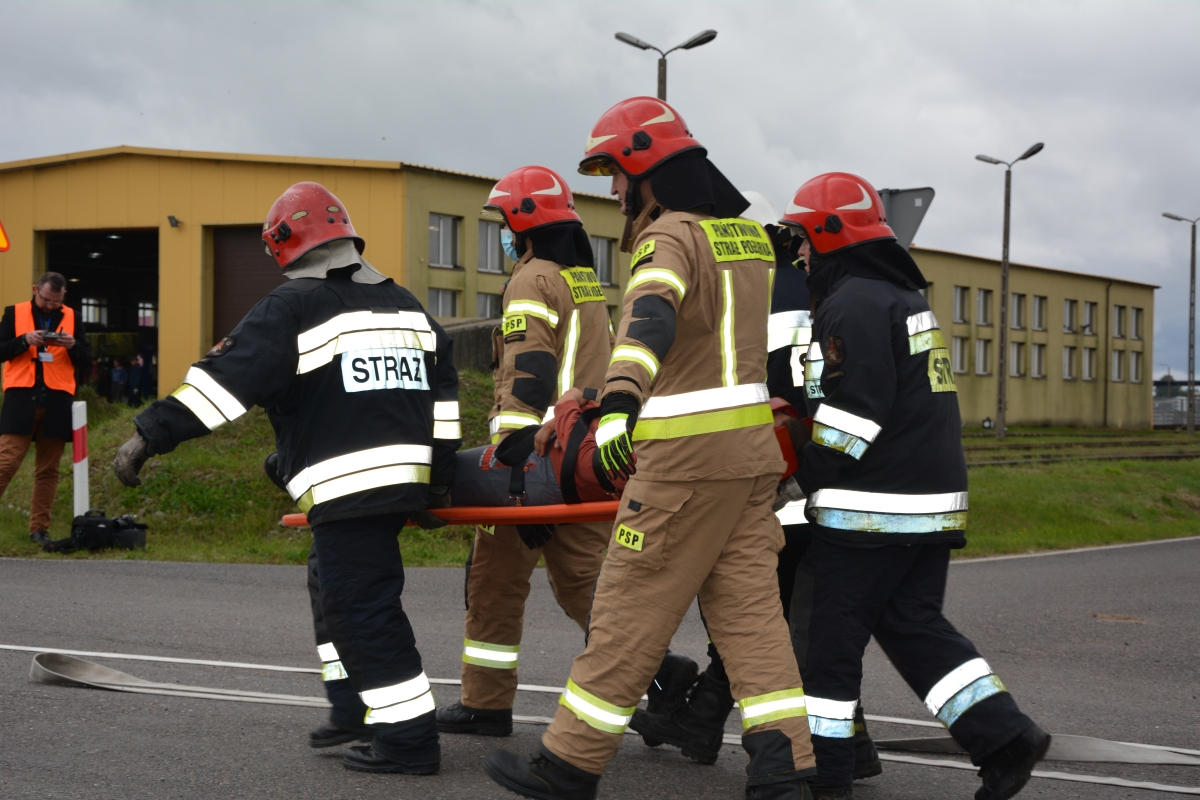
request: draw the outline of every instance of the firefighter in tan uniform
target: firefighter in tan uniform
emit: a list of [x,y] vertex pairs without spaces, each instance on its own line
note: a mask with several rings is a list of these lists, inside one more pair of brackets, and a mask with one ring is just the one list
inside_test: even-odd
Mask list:
[[[495,185],[484,208],[502,215],[507,225],[503,237],[505,249],[517,263],[504,292],[502,326],[494,333],[495,403],[490,413],[490,428],[498,459],[507,465],[524,465],[540,425],[553,414],[554,401],[569,388],[602,388],[614,338],[603,291],[595,273],[589,239],[575,210],[570,189],[560,175],[545,167],[531,166],[515,170]],[[437,710],[440,732],[510,735],[525,603],[530,590],[530,578],[540,557],[544,557],[551,586],[560,605],[582,629],[586,624],[592,589],[607,547],[611,523],[561,525],[478,528],[467,575],[467,614],[463,657],[461,702]],[[517,469],[509,491],[520,503],[525,472]]]
[[759,223],[736,218],[749,204],[707,158],[676,112],[662,101],[641,97],[619,103],[602,116],[589,137],[581,173],[611,175],[628,221],[622,247],[633,252],[633,274],[625,298],[621,327],[601,395],[602,417],[596,440],[605,466],[615,474],[635,474],[626,486],[594,597],[585,652],[576,659],[556,715],[537,752],[526,759],[500,749],[487,757],[483,768],[499,784],[527,798],[593,798],[606,763],[614,756],[633,711],[693,598],[698,596],[711,639],[725,656],[733,696],[741,709],[749,799],[808,800],[804,777],[815,772],[803,688],[779,600],[775,569],[784,534],[771,508],[784,465],[774,434],[765,377],[769,307],[775,257],[769,238]]

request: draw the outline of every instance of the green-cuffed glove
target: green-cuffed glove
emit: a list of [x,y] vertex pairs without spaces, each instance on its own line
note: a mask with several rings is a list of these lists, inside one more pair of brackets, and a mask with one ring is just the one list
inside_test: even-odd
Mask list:
[[633,395],[623,392],[615,392],[606,396],[601,403],[601,417],[596,434],[596,441],[600,456],[601,465],[605,470],[610,481],[627,480],[636,472],[635,462],[631,433],[636,423],[639,406],[637,400]]

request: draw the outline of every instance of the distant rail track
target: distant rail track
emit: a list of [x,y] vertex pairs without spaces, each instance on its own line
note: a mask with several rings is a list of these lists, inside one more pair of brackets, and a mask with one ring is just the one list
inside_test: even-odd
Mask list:
[[1023,458],[983,461],[974,461],[968,460],[967,467],[998,466],[1012,466],[1061,463],[1068,462],[1100,461],[1149,460],[1186,460],[1200,458],[1200,451],[1185,451],[1170,453],[1138,453],[1072,456],[1068,455],[1033,455]]

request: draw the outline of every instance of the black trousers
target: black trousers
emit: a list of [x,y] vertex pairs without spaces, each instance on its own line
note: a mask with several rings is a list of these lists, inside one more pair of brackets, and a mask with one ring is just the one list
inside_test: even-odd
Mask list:
[[439,760],[440,754],[433,704],[412,628],[401,602],[405,575],[397,537],[406,520],[405,514],[390,514],[315,524],[313,528],[322,623],[363,706],[370,709],[365,718],[375,732],[373,744],[377,751],[393,760],[423,763]]
[[[368,709],[347,677],[333,677],[345,675],[344,667],[336,653],[332,637],[326,625],[321,600],[315,539],[308,558],[307,587],[311,604],[315,642],[323,662],[323,685],[332,708],[329,721],[343,728],[352,728],[362,725]],[[336,657],[333,661],[325,662],[325,655]],[[334,652],[329,654],[329,648],[334,648]]]
[[[937,716],[977,765],[1035,723],[1024,715],[968,639],[953,627],[942,612],[950,553],[949,545],[894,545],[872,548],[851,548],[834,543],[835,533],[812,526],[816,535],[801,560],[792,601],[793,610],[807,605],[811,610],[806,620],[792,616],[793,640],[804,639],[800,662],[818,768],[814,783],[827,786],[849,785],[853,780],[854,743],[844,712],[860,699],[863,654],[872,634],[904,680]],[[799,592],[811,593],[809,598],[800,597]]]

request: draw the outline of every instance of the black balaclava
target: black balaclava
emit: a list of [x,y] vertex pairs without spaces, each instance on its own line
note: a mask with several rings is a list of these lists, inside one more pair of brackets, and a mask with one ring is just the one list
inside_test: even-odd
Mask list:
[[665,208],[678,211],[708,210],[714,216],[720,218],[739,217],[751,204],[707,157],[702,147],[679,154],[668,160],[653,170],[645,179],[649,181],[655,200]]
[[543,226],[516,236],[516,246],[520,252],[524,253],[526,240],[532,242],[534,257],[566,266],[575,266],[594,267],[594,259],[589,238],[581,222],[567,221]]
[[811,253],[809,275],[805,283],[811,292],[814,308],[826,297],[841,277],[848,274],[863,278],[887,281],[911,290],[927,288],[928,283],[907,251],[893,239],[880,239],[841,249],[828,254]]

